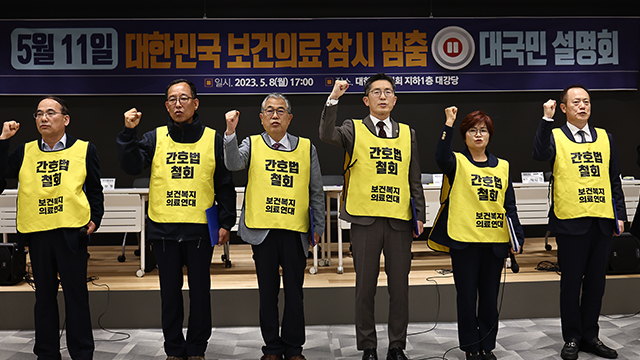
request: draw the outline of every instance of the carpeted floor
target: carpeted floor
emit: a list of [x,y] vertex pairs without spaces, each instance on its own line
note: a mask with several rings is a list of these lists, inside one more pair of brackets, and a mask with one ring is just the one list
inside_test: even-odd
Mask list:
[[[501,320],[495,355],[501,360],[517,360],[560,359],[559,353],[562,346],[560,322],[557,318]],[[162,345],[163,337],[160,329],[132,329],[110,330],[93,330],[96,343],[95,360],[162,360],[166,358]],[[464,359],[464,353],[458,349],[457,328],[456,323],[410,323],[406,352],[411,360],[430,359]],[[307,326],[304,354],[308,359],[360,359],[362,354],[355,346],[355,333],[353,325]],[[259,327],[234,327],[230,328],[214,328],[206,354],[206,359],[260,359],[262,340]],[[640,316],[620,316],[600,318],[600,338],[604,343],[618,351],[620,359],[640,359]],[[0,360],[18,360],[35,359],[33,353],[34,331],[0,331]],[[378,328],[379,358],[383,360],[387,350],[386,324],[379,324]],[[600,359],[593,355],[581,352],[580,359]],[[62,349],[63,359],[70,359],[67,350]],[[64,335],[61,346],[65,346]]]

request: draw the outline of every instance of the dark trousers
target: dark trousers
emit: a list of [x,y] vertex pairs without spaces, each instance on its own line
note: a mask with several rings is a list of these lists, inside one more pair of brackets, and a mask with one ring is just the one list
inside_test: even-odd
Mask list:
[[65,301],[66,331],[68,352],[73,360],[93,359],[94,345],[88,299],[87,278],[87,238],[81,238],[76,253],[72,251],[64,238],[62,229],[29,234],[29,250],[35,286],[35,292],[36,300],[34,312],[36,341],[34,347],[34,352],[40,360],[61,359],[59,336],[59,315],[57,299],[57,291],[61,282]]
[[498,330],[498,318],[497,299],[499,291],[501,273],[505,260],[495,255],[492,245],[481,245],[471,244],[463,250],[450,249],[450,253],[457,296],[457,317],[459,342],[461,350],[469,352],[476,352],[481,350],[490,351],[494,349]]
[[405,348],[408,322],[408,277],[411,265],[411,253],[412,235],[411,231],[400,231],[393,229],[387,218],[378,218],[372,225],[364,226],[351,224],[351,239],[354,267],[356,272],[355,307],[355,314],[357,345],[358,350],[377,347],[377,340],[375,314],[375,298],[380,267],[380,255],[384,252],[385,272],[387,276],[387,287],[389,296],[388,325],[389,348]]
[[[153,240],[153,249],[158,265],[161,291],[162,323],[164,338],[164,347],[167,355],[179,357],[204,355],[212,330],[210,294],[211,283],[210,270],[213,248],[208,239],[203,240],[178,242],[169,240]],[[189,314],[186,339],[183,334],[182,327],[184,319],[184,309],[182,292],[183,282],[183,266],[187,268],[189,291]]]
[[[270,230],[268,235],[261,244],[252,246],[253,254],[258,282],[260,302],[259,314],[261,331],[265,345],[262,349],[264,354],[272,354],[281,356],[290,357],[300,354],[305,340],[305,328],[303,294],[304,273],[306,266],[306,255],[303,250],[299,233],[286,230]],[[282,267],[282,280],[284,287],[284,309],[281,330],[279,324],[278,297],[280,289],[280,267]]]
[[585,235],[572,235],[556,234],[556,240],[558,247],[557,253],[561,276],[560,304],[562,332],[564,341],[585,339],[590,340],[598,336],[599,330],[598,322],[606,283],[606,269],[612,241],[612,235],[602,233],[598,221],[593,221],[589,230]]

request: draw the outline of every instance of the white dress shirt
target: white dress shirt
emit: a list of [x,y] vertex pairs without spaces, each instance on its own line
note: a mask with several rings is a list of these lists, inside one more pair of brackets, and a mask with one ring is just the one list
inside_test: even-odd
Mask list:
[[[585,142],[592,142],[593,140],[592,138],[590,129],[588,124],[587,124],[581,129],[574,125],[568,122],[567,121],[567,126],[574,138],[574,141],[580,143],[582,142],[582,138],[578,133],[578,131],[582,130],[583,132],[584,130]],[[549,118],[545,116],[543,116],[543,120],[550,122],[552,122],[555,120],[553,118]]]
[[384,124],[384,129],[387,135],[389,138],[392,132],[391,123],[391,121],[389,117],[383,120],[378,119],[372,115],[370,115],[370,117],[375,127],[377,132],[379,133],[379,129],[378,123],[381,122]]
[[582,138],[580,134],[577,133],[581,130],[584,131],[584,142],[591,142],[593,141],[590,130],[588,124],[587,124],[581,129],[574,125],[568,122],[567,121],[567,126],[571,132],[574,137],[574,140],[579,143],[583,142],[582,141]]

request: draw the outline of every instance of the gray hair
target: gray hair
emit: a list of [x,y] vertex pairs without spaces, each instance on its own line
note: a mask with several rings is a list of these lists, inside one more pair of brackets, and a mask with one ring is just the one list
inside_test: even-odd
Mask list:
[[291,113],[292,115],[291,109],[291,105],[288,99],[281,93],[277,92],[273,92],[273,93],[268,94],[264,99],[261,104],[261,111],[262,113],[265,109],[265,105],[268,99],[273,98],[281,99],[285,101],[287,109],[290,115]]

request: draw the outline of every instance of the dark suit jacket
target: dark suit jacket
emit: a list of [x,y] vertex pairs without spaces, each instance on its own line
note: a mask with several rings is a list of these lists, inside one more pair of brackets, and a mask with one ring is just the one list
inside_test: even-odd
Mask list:
[[[338,105],[332,106],[325,106],[322,115],[319,130],[321,140],[328,143],[341,147],[352,157],[354,141],[354,128],[353,121],[349,119],[345,120],[342,125],[336,126],[337,113]],[[409,180],[411,195],[415,201],[416,212],[417,220],[425,222],[425,202],[421,179],[418,150],[415,131],[411,128],[411,160],[409,172]],[[340,215],[341,219],[360,225],[370,225],[375,221],[375,217],[351,216],[345,211],[343,203]],[[402,220],[389,218],[392,227],[397,230],[406,230],[412,226],[411,222]],[[363,124],[371,131],[375,134],[377,133],[369,115],[363,119]],[[399,127],[398,123],[391,119],[392,127],[392,137],[398,137]]]
[[[591,222],[597,219],[600,224],[600,228],[604,234],[613,234],[615,223],[612,219],[586,217],[573,219],[563,220],[557,218],[552,203],[549,213],[549,221],[548,230],[558,234],[577,235],[585,234],[589,230]],[[534,140],[533,159],[540,161],[550,161],[552,170],[555,159],[556,153],[556,147],[552,132],[554,122],[548,121],[542,119]],[[624,195],[622,188],[620,176],[620,167],[615,145],[612,135],[607,132],[610,143],[610,157],[609,178],[611,182],[612,195],[616,203],[616,209],[619,220],[627,221]],[[575,140],[568,127],[565,124],[561,129],[565,135],[572,141]],[[597,134],[594,127],[590,126],[591,135],[594,142],[597,138]],[[552,193],[550,196],[553,201]]]

